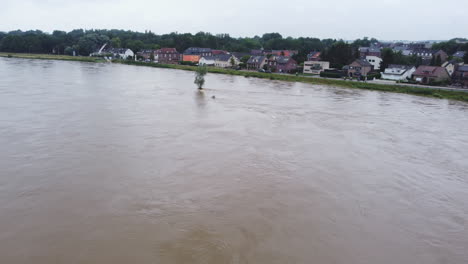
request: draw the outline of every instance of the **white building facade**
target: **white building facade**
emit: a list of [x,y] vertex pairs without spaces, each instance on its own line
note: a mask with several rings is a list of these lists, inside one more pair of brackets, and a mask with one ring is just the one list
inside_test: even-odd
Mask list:
[[411,79],[412,75],[416,71],[416,67],[412,66],[398,65],[389,65],[389,67],[385,69],[385,71],[381,73],[381,78],[386,80],[401,81],[406,81],[407,79]]
[[304,64],[303,73],[306,74],[310,74],[319,75],[321,72],[330,68],[330,62],[326,61],[305,61]]
[[366,56],[366,60],[374,67],[374,70],[378,70],[380,69],[380,65],[382,61],[383,60],[379,57],[375,56]]

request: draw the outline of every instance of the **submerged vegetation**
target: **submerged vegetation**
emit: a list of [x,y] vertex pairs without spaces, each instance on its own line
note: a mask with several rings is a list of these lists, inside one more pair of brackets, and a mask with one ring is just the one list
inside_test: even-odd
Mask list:
[[[249,77],[262,78],[273,80],[308,83],[312,84],[327,85],[342,87],[391,92],[410,94],[429,97],[457,100],[468,102],[468,92],[444,90],[445,89],[428,88],[405,85],[396,85],[380,84],[368,82],[363,82],[347,81],[335,79],[315,78],[282,74],[272,74],[259,72],[232,70],[234,69],[226,69],[211,67],[206,67],[207,73],[225,74]],[[80,57],[51,55],[33,54],[0,53],[0,57],[6,57],[10,56],[16,58],[39,59],[48,59],[74,61],[91,62],[102,62],[102,59],[90,57]],[[115,63],[140,66],[146,66],[160,68],[175,69],[195,71],[201,67],[184,65],[164,64],[149,63],[129,60],[116,60]]]

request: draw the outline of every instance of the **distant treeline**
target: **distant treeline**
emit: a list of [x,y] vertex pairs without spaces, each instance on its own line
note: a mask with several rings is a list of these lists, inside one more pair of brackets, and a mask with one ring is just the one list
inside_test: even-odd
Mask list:
[[453,55],[455,52],[459,51],[463,51],[468,52],[468,43],[466,38],[456,38],[451,40],[443,42],[435,43],[432,47],[433,50],[443,50],[448,53],[446,54]]
[[248,52],[252,49],[274,49],[279,50],[284,49],[299,50],[296,60],[300,62],[306,60],[306,55],[312,51],[322,51],[322,59],[326,59],[337,65],[345,65],[358,56],[358,47],[367,46],[378,40],[366,38],[359,39],[349,44],[341,40],[304,37],[295,38],[289,37],[285,38],[278,33],[268,33],[260,36],[241,38],[235,38],[227,34],[213,34],[202,32],[196,34],[186,33],[174,33],[158,35],[148,31],[144,33],[120,30],[89,30],[77,29],[69,32],[55,31],[51,34],[37,30],[33,31],[13,31],[6,33],[0,31],[0,52],[7,52],[61,54],[71,55],[75,51],[77,55],[87,56],[105,43],[109,43],[116,48],[122,47],[129,48],[136,52],[145,49],[157,49],[163,47],[172,47],[182,52],[189,47],[202,47],[226,50],[234,52]]
[[[348,64],[358,57],[358,48],[368,46],[379,41],[374,38],[368,38],[358,39],[351,43],[335,39],[324,39],[305,37],[294,38],[290,37],[284,37],[278,33],[268,33],[260,36],[241,38],[235,38],[227,34],[220,34],[214,35],[203,31],[196,34],[186,33],[174,33],[159,35],[149,31],[143,33],[139,32],[120,30],[89,30],[77,29],[69,32],[61,31],[55,31],[51,34],[37,30],[33,31],[13,31],[6,33],[0,31],[0,52],[36,53],[72,55],[74,51],[78,55],[87,56],[98,49],[105,43],[109,43],[116,48],[129,48],[136,52],[146,49],[157,49],[163,47],[170,47],[182,52],[189,47],[202,47],[226,50],[233,52],[248,52],[252,49],[280,50],[285,49],[300,51],[294,58],[299,63],[303,62],[310,51],[322,51],[321,58],[330,62],[332,67],[340,67]],[[468,50],[468,44],[459,44],[455,39],[447,42],[436,44],[434,48],[440,48],[451,54],[459,50]],[[407,63],[413,63],[412,59]]]

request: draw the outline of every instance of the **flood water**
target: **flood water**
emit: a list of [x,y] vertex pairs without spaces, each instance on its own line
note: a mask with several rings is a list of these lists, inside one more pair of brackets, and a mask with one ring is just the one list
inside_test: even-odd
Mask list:
[[294,263],[345,264],[449,264],[468,263],[468,104],[416,96],[209,74],[206,79],[206,92],[196,91],[193,72],[119,65],[0,58],[0,263],[126,264],[131,263],[275,264]]

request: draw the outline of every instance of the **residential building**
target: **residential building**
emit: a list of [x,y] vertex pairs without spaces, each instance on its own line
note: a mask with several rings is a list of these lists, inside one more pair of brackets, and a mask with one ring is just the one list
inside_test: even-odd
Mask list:
[[111,54],[116,58],[126,59],[129,57],[133,57],[135,56],[134,52],[130,49],[124,48],[110,48],[103,52],[106,53]]
[[415,43],[411,43],[408,45],[409,49],[413,50],[417,50],[430,49],[430,47],[423,42],[413,42]]
[[443,50],[439,50],[433,53],[433,57],[436,58],[439,56],[440,56],[441,60],[442,63],[446,62],[448,58],[448,54],[444,51]]
[[276,59],[277,64],[276,67],[276,71],[282,73],[289,73],[296,70],[297,68],[297,63],[293,58],[286,56],[277,56]]
[[409,54],[410,56],[415,55],[424,59],[425,58],[430,60],[435,52],[431,50],[427,49],[411,49]]
[[139,52],[137,52],[137,56],[139,56],[143,57],[144,60],[149,60],[151,56],[151,54],[154,54],[154,50],[143,50]]
[[211,56],[213,55],[212,50],[209,48],[189,47],[191,48],[186,49],[183,54],[186,55],[199,55],[200,57]]
[[219,55],[209,56],[205,57],[201,57],[200,62],[199,60],[199,65],[213,66],[221,68],[227,68],[239,65],[240,62],[238,58],[233,55],[229,54],[221,54]]
[[115,58],[120,59],[126,59],[129,57],[134,57],[135,55],[133,51],[129,49],[125,48],[106,48],[108,44],[104,44],[100,49],[99,51],[94,52],[89,55],[92,56],[102,56]]
[[453,82],[462,85],[462,87],[468,88],[468,65],[460,65],[462,66],[457,66],[455,71],[452,77]]
[[216,60],[215,56],[203,56],[205,57],[201,57],[198,63],[199,63],[200,66],[215,66],[215,58]]
[[232,52],[231,54],[233,55],[240,60],[241,59],[245,56],[250,56],[248,57],[252,56],[248,53],[244,52]]
[[303,73],[306,74],[311,74],[318,75],[323,71],[330,69],[330,62],[326,61],[305,61],[304,64]]
[[380,57],[374,56],[366,56],[366,60],[372,65],[374,70],[379,70],[380,68],[380,67],[382,60]]
[[277,64],[277,56],[270,55],[266,57],[268,58],[267,59],[265,65],[267,65],[267,67],[270,71],[275,72],[276,72]]
[[176,64],[180,61],[181,57],[179,52],[174,48],[162,48],[158,50],[156,50],[155,55],[155,59],[158,63],[169,64]]
[[434,57],[435,60],[439,55],[442,63],[446,61],[448,57],[447,53],[442,50],[434,51],[435,50],[423,49],[415,49],[411,50],[409,55],[415,55],[422,58],[422,61],[423,65],[429,65]]
[[221,54],[216,56],[215,57],[215,67],[226,68],[233,67],[239,65],[240,61],[237,57],[231,54]]
[[447,81],[450,79],[450,75],[444,67],[432,66],[428,66],[422,65],[424,66],[419,66],[415,72],[413,74],[413,79],[417,82],[424,84],[429,84],[435,82],[440,82]]
[[392,49],[394,53],[396,53],[401,52],[403,55],[408,56],[411,50],[409,48],[408,44],[398,44],[396,45],[392,48]]
[[307,61],[320,61],[321,57],[319,56],[321,56],[321,52],[314,51],[310,53],[307,56]]
[[252,56],[247,62],[247,69],[250,70],[255,70],[262,69],[265,64],[266,64],[267,60],[266,56]]
[[385,70],[385,71],[381,73],[381,77],[382,79],[398,81],[405,81],[411,78],[413,74],[416,70],[416,67],[412,66],[400,65],[389,65]]
[[374,47],[361,47],[360,46],[359,51],[360,58],[365,59],[367,55],[368,56],[372,56],[381,57],[381,52],[380,48]]
[[460,66],[464,64],[462,63],[460,63],[454,60],[450,60],[452,61],[448,61],[442,64],[442,68],[443,67],[446,69],[450,76],[452,76],[456,69],[456,67],[460,65]]
[[373,67],[374,66],[367,61],[368,60],[362,59],[357,59],[350,64],[351,65],[345,66],[345,67],[347,71],[347,76],[350,77],[357,77],[366,76],[372,71]]

